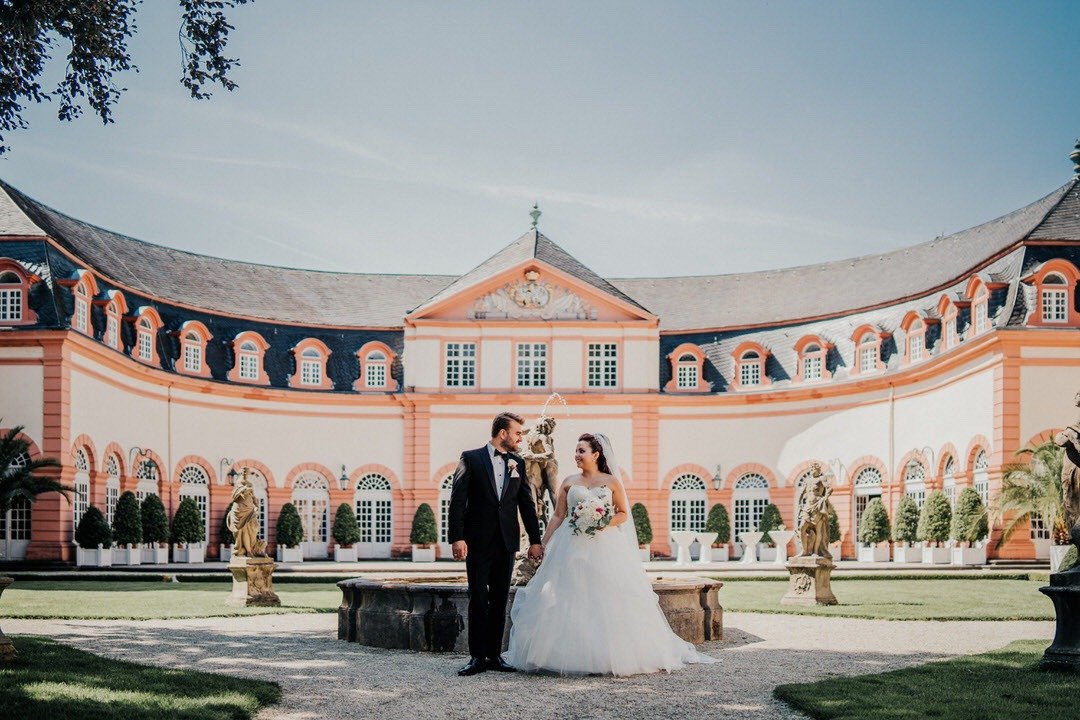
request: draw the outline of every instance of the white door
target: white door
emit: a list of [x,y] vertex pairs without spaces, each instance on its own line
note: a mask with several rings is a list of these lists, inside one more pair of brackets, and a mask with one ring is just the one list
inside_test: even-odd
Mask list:
[[9,561],[25,559],[31,535],[31,506],[28,500],[23,499],[14,501],[11,507],[4,516],[0,516],[0,558]]

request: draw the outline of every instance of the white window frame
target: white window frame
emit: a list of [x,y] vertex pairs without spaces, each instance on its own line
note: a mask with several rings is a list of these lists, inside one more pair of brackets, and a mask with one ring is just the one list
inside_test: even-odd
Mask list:
[[618,343],[600,342],[587,344],[587,371],[586,384],[589,389],[612,389],[618,387]]
[[734,484],[732,495],[732,504],[733,508],[732,519],[733,536],[741,549],[742,546],[742,534],[749,532],[756,532],[765,509],[770,503],[770,490],[767,478],[757,473],[744,473]]
[[362,539],[356,544],[358,557],[390,557],[393,538],[393,529],[394,505],[392,485],[390,479],[379,473],[373,472],[365,475],[359,479],[354,496],[354,506]]
[[1041,292],[1042,298],[1042,321],[1048,323],[1068,323],[1068,289],[1056,286],[1049,288],[1043,287]]
[[543,342],[521,342],[516,344],[516,360],[515,373],[516,387],[522,389],[529,389],[546,388],[548,384],[548,344]]
[[672,483],[669,499],[669,528],[671,532],[684,530],[698,532],[704,531],[706,519],[707,495],[706,484],[700,477],[694,474],[683,474],[676,478]]
[[0,281],[0,322],[7,323],[21,322],[23,318],[22,312],[23,296],[23,289],[21,281],[15,272],[3,273],[3,278],[14,277],[16,282],[10,282],[5,279]]
[[445,346],[444,373],[444,383],[447,388],[476,388],[476,374],[477,344],[473,342],[448,342]]

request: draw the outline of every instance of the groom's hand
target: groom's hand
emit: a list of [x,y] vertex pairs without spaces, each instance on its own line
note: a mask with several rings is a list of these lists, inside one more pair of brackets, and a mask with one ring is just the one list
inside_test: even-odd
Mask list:
[[468,550],[466,542],[463,539],[452,543],[452,553],[455,560],[461,561],[466,559]]
[[529,559],[538,562],[542,560],[544,552],[542,544],[532,544],[528,550],[528,555]]

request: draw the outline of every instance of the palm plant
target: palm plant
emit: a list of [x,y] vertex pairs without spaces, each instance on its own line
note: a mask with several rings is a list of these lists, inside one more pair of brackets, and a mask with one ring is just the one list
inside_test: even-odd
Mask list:
[[1036,514],[1051,527],[1063,514],[1061,478],[1063,463],[1063,449],[1050,441],[1017,451],[1017,456],[1026,456],[1027,462],[1017,462],[1004,466],[1001,491],[990,503],[989,514],[995,524],[1005,522],[997,546],[1006,542],[1017,528]]
[[38,495],[50,492],[59,492],[67,496],[73,489],[62,485],[55,470],[61,468],[61,463],[53,458],[29,459],[30,442],[20,436],[25,426],[16,426],[7,431],[0,439],[0,515],[5,514],[15,502],[22,500],[34,502]]

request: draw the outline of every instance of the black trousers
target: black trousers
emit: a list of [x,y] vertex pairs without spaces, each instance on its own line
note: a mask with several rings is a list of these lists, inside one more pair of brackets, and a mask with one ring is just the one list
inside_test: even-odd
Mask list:
[[469,545],[466,566],[470,597],[468,614],[470,655],[474,657],[494,659],[500,657],[505,626],[506,609],[515,555],[497,541],[483,548]]

